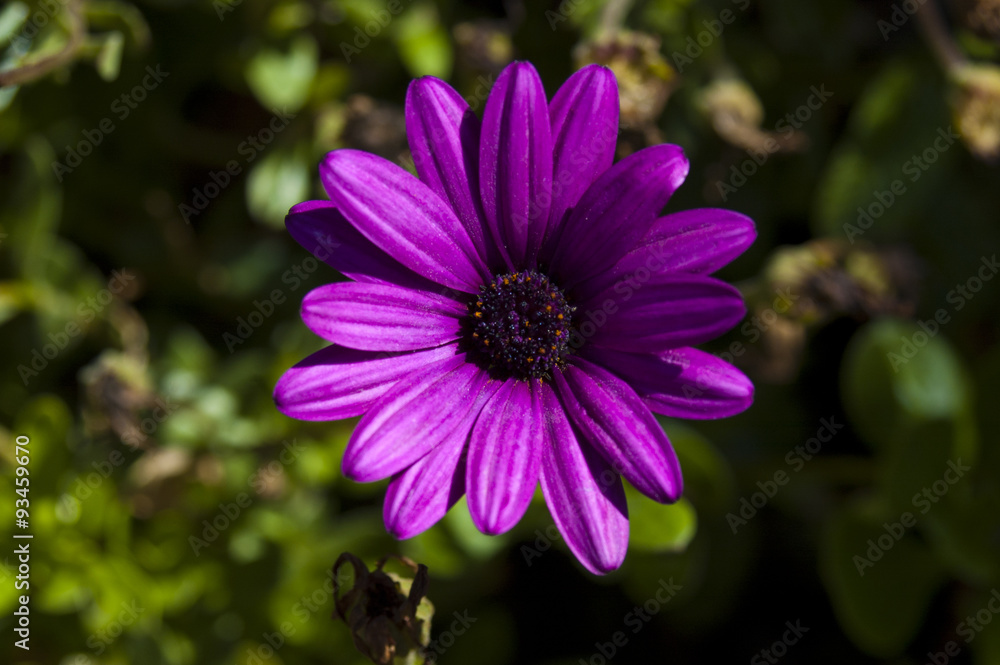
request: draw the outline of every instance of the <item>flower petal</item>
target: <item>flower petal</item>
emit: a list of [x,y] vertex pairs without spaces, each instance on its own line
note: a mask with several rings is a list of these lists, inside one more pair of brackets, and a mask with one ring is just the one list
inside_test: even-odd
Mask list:
[[[735,326],[746,314],[745,306],[740,292],[729,284],[708,276],[669,273],[652,276],[647,282],[625,281],[580,304],[580,331],[590,344],[625,351],[658,352],[673,348],[698,344],[714,338]],[[588,321],[594,326],[588,335]]]
[[346,282],[326,285],[317,288],[306,295],[302,302],[301,315],[303,321],[314,333],[334,343],[351,348],[373,351],[407,351],[437,346],[457,339],[460,334],[459,318],[468,313],[466,307],[446,296],[389,285]]
[[534,268],[548,219],[552,187],[552,142],[545,91],[534,67],[528,62],[514,62],[507,66],[499,76],[486,103],[480,147],[480,190],[484,210],[500,252],[511,270]]
[[407,353],[379,353],[350,349],[333,345],[315,352],[285,372],[279,380],[274,391],[274,399],[279,410],[288,417],[309,421],[342,419],[363,414],[390,388],[404,376],[457,355],[457,347],[453,345]]
[[512,379],[507,381],[484,407],[474,427],[469,447],[466,480],[468,495],[468,505],[473,522],[482,533],[494,535],[508,531],[520,520],[529,505],[538,481],[543,423],[537,384]]
[[398,539],[410,538],[426,530],[438,522],[465,492],[464,457],[467,442],[474,415],[478,409],[469,410],[470,417],[439,445],[428,454],[394,477],[390,481],[383,506],[383,518],[387,531]]
[[584,348],[583,354],[591,361],[611,371],[631,386],[654,412],[673,417],[696,419],[711,419],[731,416],[746,410],[753,402],[754,385],[740,370],[711,354],[692,348],[679,348],[655,354],[630,353],[590,346]]
[[668,439],[650,411],[631,387],[608,371],[575,356],[573,363],[554,375],[559,394],[570,417],[585,439],[597,449],[614,469],[620,473],[642,493],[661,503],[672,503],[680,497],[682,490],[682,477],[678,460]]
[[479,192],[479,158],[480,122],[463,97],[444,81],[429,75],[410,82],[406,99],[406,126],[408,142],[419,178],[432,190],[449,203],[464,226],[474,246],[487,266],[499,263],[496,248],[483,213]]
[[358,482],[369,482],[384,479],[405,469],[444,442],[470,417],[469,429],[478,413],[477,404],[498,388],[499,382],[490,382],[485,372],[461,355],[450,360],[411,374],[394,385],[359,422],[346,448],[342,462],[342,469],[345,476]]
[[618,568],[626,556],[629,530],[627,503],[620,477],[590,445],[578,438],[564,412],[563,407],[550,385],[542,385],[543,409],[546,415],[545,442],[543,448],[540,472],[541,487],[552,517],[570,549],[583,566],[595,574],[604,574]]
[[292,207],[285,220],[286,227],[293,238],[313,255],[348,277],[360,282],[390,284],[395,284],[423,290],[440,290],[440,286],[418,275],[391,257],[356,230],[330,201],[306,201]]
[[552,202],[546,236],[546,245],[551,247],[547,254],[551,254],[568,210],[576,205],[587,188],[612,165],[615,153],[619,121],[619,95],[615,77],[611,70],[593,63],[577,71],[558,89],[549,106],[553,151]]
[[706,274],[716,271],[744,252],[753,242],[757,235],[753,220],[741,214],[723,209],[696,209],[671,214],[658,219],[640,245],[628,253],[612,268],[586,281],[575,289],[579,298],[584,299],[597,292],[609,288],[622,279],[633,278],[644,282],[650,274],[676,272]]
[[689,170],[689,164],[681,148],[674,145],[665,144],[645,148],[625,158],[606,171],[588,189],[565,221],[552,262],[552,271],[566,288],[608,269],[639,244],[653,224],[672,194],[684,180]]
[[378,156],[352,149],[342,149],[329,152],[320,167],[321,179],[332,202],[359,232],[402,264],[434,282],[461,291],[473,293],[489,278],[489,272],[483,264],[467,232],[446,202],[419,180],[400,167]]

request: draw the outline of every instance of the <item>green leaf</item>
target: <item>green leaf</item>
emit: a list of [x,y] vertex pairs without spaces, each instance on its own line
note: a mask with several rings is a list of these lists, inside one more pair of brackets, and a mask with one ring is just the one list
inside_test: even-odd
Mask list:
[[5,44],[12,39],[24,23],[30,12],[27,5],[16,0],[9,4],[2,10],[0,10],[0,45]]
[[112,81],[116,79],[119,73],[125,39],[124,34],[118,31],[110,32],[104,39],[96,56],[96,67],[99,74],[105,81]]
[[[845,632],[860,649],[879,657],[892,657],[903,651],[919,630],[932,597],[945,579],[943,572],[930,551],[901,524],[899,515],[892,516],[871,506],[855,505],[839,512],[828,524],[820,557],[821,574],[838,620]],[[900,539],[893,538],[883,524],[887,522],[895,534],[903,533]],[[892,542],[886,549],[877,548],[880,537],[883,543]],[[861,559],[869,561],[872,565],[866,565]]]
[[497,536],[489,536],[482,533],[477,529],[473,522],[464,495],[449,511],[444,518],[444,522],[461,548],[473,558],[480,559],[488,558],[507,545],[509,538],[503,535]]
[[625,490],[628,501],[629,517],[629,546],[637,549],[659,552],[677,552],[685,550],[697,532],[697,514],[691,503],[683,497],[676,504],[664,505],[650,500],[629,484],[625,482]]
[[662,418],[660,420],[675,450],[684,473],[684,494],[700,508],[724,513],[735,499],[735,479],[732,469],[725,457],[706,437],[688,425],[670,419]]
[[133,44],[141,48],[146,46],[150,40],[150,32],[149,27],[142,13],[138,8],[131,4],[117,0],[89,0],[85,6],[86,16],[90,25],[96,27],[117,29],[127,35]]
[[447,79],[452,69],[453,57],[450,39],[446,30],[440,23],[436,10],[430,5],[418,5],[409,9],[396,20],[395,40],[404,64],[409,72],[415,77],[429,75]]
[[283,229],[285,217],[291,207],[307,198],[311,181],[310,169],[303,150],[275,150],[262,159],[253,169],[248,178],[246,193],[249,210],[256,219],[275,229]]
[[254,55],[246,68],[246,79],[251,89],[264,106],[273,109],[294,112],[301,108],[307,101],[318,66],[318,47],[311,37],[303,36],[295,39],[286,53],[270,49],[263,50]]
[[940,334],[932,336],[912,323],[889,319],[869,323],[855,334],[845,353],[841,377],[841,391],[849,417],[865,439],[878,449],[893,445],[901,429],[936,419],[959,419],[967,412],[971,396],[970,383],[956,353]]
[[[818,186],[812,218],[817,235],[826,234],[847,238],[853,243],[860,239],[894,238],[939,203],[932,193],[947,180],[961,151],[950,142],[942,149],[934,147],[941,131],[949,124],[940,89],[933,79],[910,62],[890,61],[867,86],[855,106],[849,121],[849,130],[832,151]],[[933,151],[933,159],[920,160],[927,150]]]

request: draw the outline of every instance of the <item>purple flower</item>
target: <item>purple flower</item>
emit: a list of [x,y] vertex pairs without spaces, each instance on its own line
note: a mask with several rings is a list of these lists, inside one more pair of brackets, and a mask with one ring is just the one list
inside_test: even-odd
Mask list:
[[482,122],[449,84],[429,76],[411,82],[406,99],[407,134],[419,179],[381,157],[348,149],[329,152],[319,169],[329,200],[300,203],[288,214],[287,229],[298,242],[353,281],[322,286],[305,296],[300,315],[311,330],[332,343],[285,372],[275,388],[275,401],[285,415],[304,420],[332,420],[362,415],[341,461],[344,475],[361,483],[391,478],[384,504],[384,525],[397,538],[409,538],[431,527],[465,493],[473,522],[484,534],[504,533],[521,520],[539,481],[549,509],[568,546],[587,569],[604,574],[623,563],[628,541],[627,506],[620,475],[655,502],[675,502],[682,493],[681,471],[673,448],[652,413],[688,418],[718,418],[744,411],[752,401],[753,386],[740,371],[710,354],[691,348],[732,328],[746,313],[738,290],[707,275],[742,253],[756,237],[752,220],[726,210],[706,209],[659,215],[690,169],[682,150],[673,144],[648,147],[612,165],[620,113],[616,81],[610,70],[593,64],[575,73],[548,102],[534,66],[517,61],[503,70],[488,98]]

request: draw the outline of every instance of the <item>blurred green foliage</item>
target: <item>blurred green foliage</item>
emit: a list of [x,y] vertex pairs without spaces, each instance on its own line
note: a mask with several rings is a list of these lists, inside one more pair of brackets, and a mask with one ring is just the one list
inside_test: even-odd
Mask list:
[[[598,644],[616,644],[616,662],[750,660],[782,638],[785,622],[799,620],[811,630],[788,649],[788,662],[922,663],[954,642],[960,663],[1000,664],[1000,622],[989,607],[1000,586],[1000,392],[1000,282],[989,268],[1000,244],[998,171],[989,153],[993,93],[957,75],[923,39],[914,16],[886,34],[880,22],[896,20],[888,3],[784,0],[684,0],[463,3],[446,0],[13,0],[0,8],[0,350],[0,495],[14,505],[14,436],[30,436],[31,652],[13,646],[16,563],[12,545],[0,552],[0,652],[5,662],[58,664],[363,663],[344,624],[333,624],[331,565],[346,550],[369,563],[395,552],[428,566],[434,614],[431,641],[443,663],[601,663]],[[622,570],[597,579],[576,564],[554,529],[540,495],[513,532],[494,538],[476,532],[462,500],[435,528],[400,544],[386,534],[380,519],[385,483],[357,485],[340,477],[340,458],[355,421],[305,424],[279,416],[269,396],[280,373],[322,344],[298,320],[297,304],[308,290],[339,278],[290,240],[281,221],[291,204],[321,195],[315,164],[339,146],[370,150],[409,167],[401,108],[409,79],[428,74],[450,79],[479,113],[493,77],[512,56],[534,62],[550,94],[583,60],[606,62],[622,81],[621,154],[664,140],[684,146],[693,171],[669,208],[728,207],[755,218],[760,240],[723,273],[748,295],[748,320],[709,348],[744,368],[757,385],[756,405],[744,415],[718,422],[662,421],[680,456],[687,491],[677,506],[658,506],[629,488],[631,547]],[[942,27],[971,59],[996,68],[998,37],[973,11],[995,2],[944,2]],[[666,604],[652,600],[667,581],[681,588]],[[450,627],[462,614],[475,619],[461,636]],[[4,516],[0,539],[11,544],[16,527]],[[807,102],[816,87],[833,93],[818,106]],[[820,427],[840,423],[825,440]]]

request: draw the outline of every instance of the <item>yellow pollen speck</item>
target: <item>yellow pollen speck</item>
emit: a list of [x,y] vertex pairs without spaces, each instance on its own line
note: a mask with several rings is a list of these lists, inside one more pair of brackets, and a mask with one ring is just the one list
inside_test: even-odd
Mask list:
[[504,283],[505,285],[509,285],[509,283],[510,283],[508,278],[504,278]]
[[540,354],[544,354],[545,353],[545,349],[540,347],[538,350],[539,355]]
[[551,305],[547,305],[549,306],[546,306],[546,311],[550,311],[552,310],[552,306]]
[[477,318],[482,318],[482,313],[478,311],[473,315]]
[[479,337],[478,333],[473,333],[472,337],[477,338]]
[[557,337],[561,337],[563,331],[559,330],[557,330],[555,334],[556,334]]
[[560,320],[562,320],[564,318],[563,314],[560,314],[556,317]]
[[483,301],[480,300],[476,303],[478,307],[482,307],[483,305]]
[[489,340],[485,338],[483,342],[485,346],[488,346],[489,344]]
[[557,348],[555,345],[552,345],[550,349],[554,351],[558,349]]
[[529,363],[534,361],[534,358],[532,357],[528,357],[527,360]]

